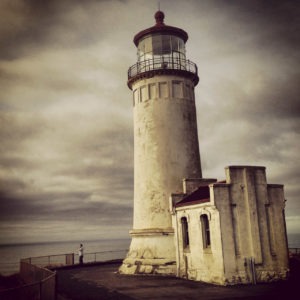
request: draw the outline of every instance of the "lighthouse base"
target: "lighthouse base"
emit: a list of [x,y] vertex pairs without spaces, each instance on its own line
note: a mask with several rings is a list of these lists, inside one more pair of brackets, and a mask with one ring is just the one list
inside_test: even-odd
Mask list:
[[132,240],[129,251],[126,258],[123,261],[123,263],[119,269],[120,274],[134,275],[141,274],[156,274],[172,276],[176,276],[176,262],[174,238],[174,231],[172,227],[167,229],[144,229],[131,231]]

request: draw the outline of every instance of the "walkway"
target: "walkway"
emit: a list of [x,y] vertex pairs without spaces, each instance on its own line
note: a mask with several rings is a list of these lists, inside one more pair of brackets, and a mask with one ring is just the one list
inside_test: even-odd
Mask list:
[[295,295],[300,283],[299,279],[300,261],[296,262],[296,270],[290,280],[285,282],[251,285],[227,286],[218,286],[170,277],[142,276],[131,276],[121,275],[117,273],[120,263],[115,263],[90,266],[62,270],[58,270],[58,292],[60,296],[58,299],[70,299],[74,300],[81,299],[87,300],[98,299],[104,300],[109,299],[129,300],[132,299],[153,299],[157,300],[166,299],[172,300],[215,299],[256,299],[295,299],[290,295]]

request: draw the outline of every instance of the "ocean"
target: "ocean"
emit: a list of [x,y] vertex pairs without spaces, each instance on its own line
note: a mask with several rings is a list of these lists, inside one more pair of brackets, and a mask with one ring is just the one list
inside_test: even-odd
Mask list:
[[126,239],[107,239],[92,241],[82,241],[60,242],[51,242],[20,244],[0,245],[0,274],[6,276],[19,272],[19,262],[21,258],[38,257],[43,256],[63,254],[75,253],[75,263],[78,258],[77,254],[81,242],[83,243],[84,249],[84,262],[89,259],[93,260],[94,255],[90,255],[87,253],[104,252],[97,255],[97,260],[105,261],[106,260],[124,258],[126,255],[130,245],[130,238]]
[[[0,245],[0,274],[5,275],[10,275],[19,272],[19,262],[21,258],[35,257],[62,254],[73,253],[77,254],[80,243],[80,241],[73,241],[71,242],[60,242],[38,243],[24,244],[4,245]],[[88,241],[82,242],[84,246],[85,258],[88,258],[88,253],[103,252],[103,254],[97,255],[97,260],[106,260],[124,258],[126,255],[130,245],[130,239],[104,239],[106,240]],[[300,234],[288,234],[288,242],[289,248],[300,248]]]
[[291,248],[300,248],[300,234],[296,233],[298,234],[288,234],[288,247]]

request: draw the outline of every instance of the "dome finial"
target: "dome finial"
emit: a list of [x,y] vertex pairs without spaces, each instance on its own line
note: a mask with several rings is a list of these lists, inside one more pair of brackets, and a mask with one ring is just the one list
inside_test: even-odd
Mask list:
[[164,25],[164,18],[165,16],[163,12],[159,10],[155,13],[155,15],[154,16],[156,21],[156,25]]

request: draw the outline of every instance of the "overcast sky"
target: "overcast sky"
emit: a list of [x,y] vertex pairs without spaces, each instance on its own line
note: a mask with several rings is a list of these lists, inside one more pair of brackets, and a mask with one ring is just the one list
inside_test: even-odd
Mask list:
[[[66,240],[84,240],[110,237],[127,238],[132,225],[133,195],[133,130],[132,95],[127,86],[127,69],[136,62],[136,49],[132,40],[135,33],[153,25],[158,1],[131,0],[87,1],[55,0],[0,0],[0,167],[1,192],[0,213],[0,243]],[[300,233],[300,191],[299,150],[300,146],[299,63],[299,1],[253,0],[249,1],[227,0],[160,0],[160,6],[165,15],[165,24],[182,28],[188,32],[187,57],[198,65],[200,82],[195,89],[201,158],[204,177],[225,178],[224,166],[236,164],[262,165],[267,167],[267,178],[269,183],[285,184],[287,232]]]

